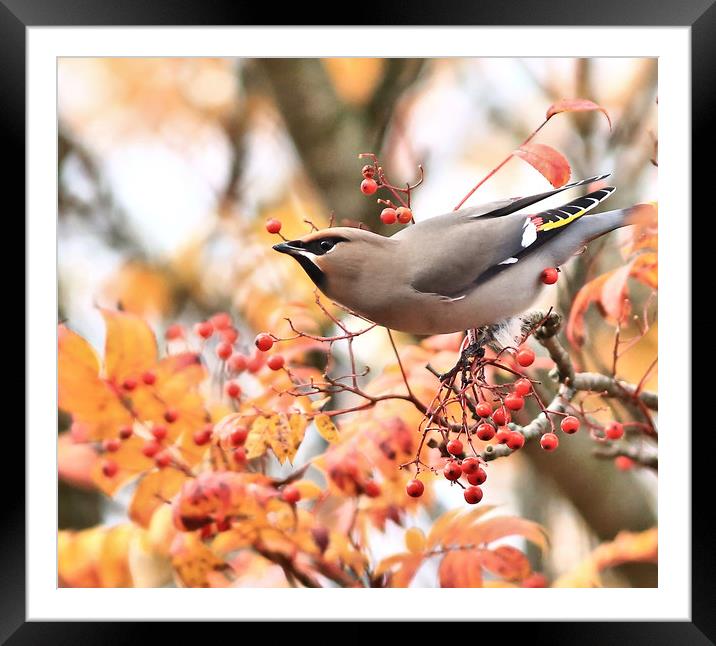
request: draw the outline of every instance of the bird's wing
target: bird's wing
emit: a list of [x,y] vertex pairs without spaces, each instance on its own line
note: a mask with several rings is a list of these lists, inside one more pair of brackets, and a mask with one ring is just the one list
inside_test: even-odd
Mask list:
[[603,180],[609,176],[609,174],[602,174],[604,175],[595,176],[567,184],[559,188],[549,191],[525,197],[517,197],[495,201],[474,207],[470,207],[454,212],[453,216],[461,216],[470,218],[481,217],[487,217],[492,218],[505,216],[527,207],[537,202],[541,201],[565,190]]
[[[509,217],[495,219],[482,217],[470,220],[464,220],[452,226],[444,222],[439,238],[436,234],[432,249],[441,249],[443,258],[430,254],[432,262],[421,262],[418,257],[411,285],[417,291],[436,295],[447,301],[460,300],[476,287],[519,262],[556,236],[614,192],[614,187],[606,187],[574,200],[556,209],[551,209],[532,215],[513,214]],[[431,250],[425,250],[424,257]]]

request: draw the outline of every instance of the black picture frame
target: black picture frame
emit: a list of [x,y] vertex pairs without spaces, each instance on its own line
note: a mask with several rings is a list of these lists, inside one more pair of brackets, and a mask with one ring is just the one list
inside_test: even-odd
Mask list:
[[[656,1],[652,0],[613,0],[558,2],[508,0],[469,3],[458,0],[443,0],[439,3],[380,2],[380,11],[371,11],[368,5],[322,7],[314,5],[282,3],[280,14],[287,24],[330,25],[347,11],[358,24],[410,25],[637,26],[690,26],[692,41],[692,208],[699,202],[703,213],[710,214],[705,197],[714,182],[705,176],[711,172],[713,155],[708,126],[716,113],[714,83],[716,55],[716,7],[713,0]],[[0,0],[0,64],[2,68],[3,105],[0,116],[5,159],[14,161],[6,171],[6,180],[24,212],[25,198],[19,187],[24,185],[25,161],[25,119],[26,29],[35,26],[93,26],[270,25],[276,20],[277,8],[266,3],[228,2],[200,2],[196,0],[124,0],[118,3],[96,0]],[[710,483],[706,480],[698,487],[693,479],[693,512],[692,539],[692,621],[674,622],[585,622],[486,624],[478,630],[481,641],[494,631],[503,640],[515,629],[525,629],[532,643],[609,644],[627,640],[634,644],[716,644],[716,543],[709,527],[713,518]],[[0,560],[0,642],[7,644],[112,644],[150,638],[154,628],[161,630],[163,640],[171,639],[169,625],[87,622],[26,622],[25,604],[25,499],[16,473],[3,491],[12,493],[3,497]],[[706,473],[706,462],[713,457],[713,429],[706,429],[692,458],[693,473]],[[25,453],[25,439],[18,433],[5,433],[4,455]],[[194,626],[181,625],[179,643],[188,643]],[[682,405],[689,408],[690,392],[673,395],[685,398]],[[204,629],[204,638],[214,640],[218,637]]]

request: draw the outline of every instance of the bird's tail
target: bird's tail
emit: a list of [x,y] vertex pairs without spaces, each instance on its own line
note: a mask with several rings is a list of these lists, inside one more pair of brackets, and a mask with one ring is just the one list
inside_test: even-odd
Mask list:
[[590,215],[582,219],[582,232],[587,234],[587,241],[590,241],[604,234],[621,227],[634,225],[645,226],[656,224],[657,212],[655,205],[651,204],[638,204],[632,207]]

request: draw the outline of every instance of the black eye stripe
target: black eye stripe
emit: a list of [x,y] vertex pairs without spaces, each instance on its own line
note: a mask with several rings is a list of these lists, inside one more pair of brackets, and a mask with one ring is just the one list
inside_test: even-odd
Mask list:
[[337,237],[333,237],[329,238],[324,238],[320,240],[314,240],[305,244],[307,251],[308,251],[316,255],[323,255],[335,247],[339,243],[345,241],[345,238]]

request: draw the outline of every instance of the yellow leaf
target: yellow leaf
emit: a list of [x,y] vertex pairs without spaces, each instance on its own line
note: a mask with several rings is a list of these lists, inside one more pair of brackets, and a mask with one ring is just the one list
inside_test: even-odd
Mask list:
[[203,544],[196,534],[190,533],[181,534],[181,542],[175,546],[172,556],[172,564],[181,583],[186,587],[209,587],[209,574],[227,569],[228,565],[213,552],[210,548]]
[[153,367],[157,360],[157,349],[155,337],[152,331],[145,321],[137,316],[112,310],[100,309],[105,321],[106,329],[104,368],[106,378],[120,385],[124,379],[131,377],[135,379],[139,378],[144,371]]
[[313,419],[318,432],[327,442],[332,443],[337,441],[340,436],[337,428],[328,415],[324,414],[319,414]]
[[85,426],[88,440],[99,440],[116,436],[118,427],[132,423],[131,414],[122,404],[116,394],[99,376],[99,362],[91,346],[80,336],[61,324],[58,329],[58,407],[72,415],[73,419]]
[[309,500],[317,498],[322,495],[323,491],[316,483],[308,480],[300,480],[292,483],[292,486],[297,488],[301,495],[301,500]]
[[415,554],[421,553],[425,550],[426,542],[426,538],[424,533],[420,528],[412,527],[407,530],[405,534],[405,541],[406,547],[410,553]]
[[167,467],[147,474],[140,481],[134,493],[129,509],[129,516],[135,522],[144,527],[148,527],[156,509],[171,499],[180,489],[182,484],[187,478],[186,474],[176,469]]
[[248,434],[245,444],[247,459],[253,459],[259,457],[265,453],[268,446],[268,435],[271,425],[275,423],[275,416],[267,417],[260,416],[255,419]]

